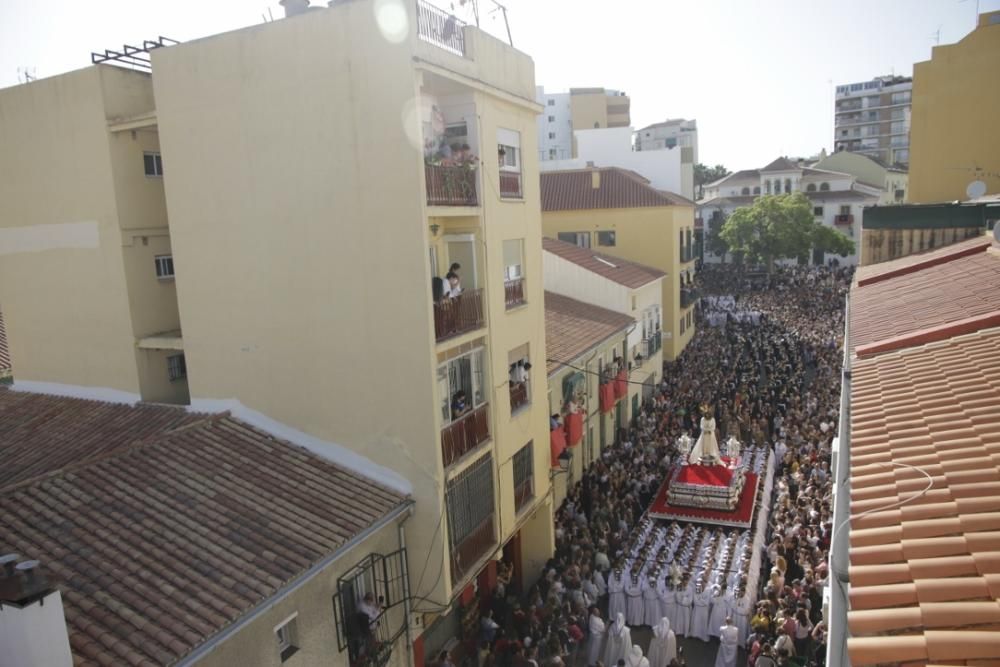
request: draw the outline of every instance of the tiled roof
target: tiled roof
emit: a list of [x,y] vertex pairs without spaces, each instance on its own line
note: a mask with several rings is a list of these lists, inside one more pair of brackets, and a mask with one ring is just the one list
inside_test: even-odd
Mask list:
[[853,288],[851,299],[850,344],[857,354],[863,354],[865,346],[871,346],[892,339],[902,339],[915,334],[925,335],[925,331],[1000,311],[1000,255],[981,251],[974,254],[962,256],[942,264],[934,264],[922,269]]
[[913,272],[922,268],[950,261],[971,254],[975,254],[983,251],[991,245],[990,239],[985,236],[981,236],[938,248],[928,250],[890,261],[859,267],[856,272],[855,279],[859,285],[864,285],[896,275]]
[[879,198],[877,196],[868,194],[854,190],[833,190],[829,191],[803,192],[812,201],[847,201],[851,200],[855,201],[866,200],[875,201]]
[[[996,664],[1000,654],[1000,476],[1000,328],[994,327],[946,340],[855,361],[852,367],[850,469],[851,502],[849,652],[852,665],[949,663],[953,664]],[[896,312],[885,312],[884,319],[894,319]]]
[[762,172],[791,171],[800,170],[800,168],[785,157],[779,157],[760,170]]
[[[677,206],[692,206],[693,202],[679,195],[653,188],[648,181],[628,170],[614,167],[545,172],[541,173],[541,207],[543,211],[607,209]],[[593,187],[594,172],[599,173],[599,184],[597,188]]]
[[559,257],[619,284],[631,288],[638,288],[664,277],[666,273],[657,269],[609,255],[604,254],[569,243],[549,238],[543,238],[543,249]]
[[633,325],[635,320],[630,316],[579,301],[571,298],[545,291],[545,313],[547,374],[550,375],[556,371],[566,362],[570,363],[588,350],[596,346],[618,332],[623,332]]
[[[0,433],[19,433],[18,457],[25,457],[34,449],[53,449],[77,436],[91,443],[111,437],[122,446],[105,449],[101,456],[47,457],[51,468],[38,467],[39,476],[0,490],[0,553],[14,552],[37,559],[60,584],[75,665],[172,664],[245,615],[365,529],[407,501],[403,497],[303,449],[277,439],[227,415],[203,416],[165,433],[167,424],[175,424],[177,409],[161,407],[109,410],[103,404],[28,394],[37,414],[33,421],[23,395],[14,396],[20,404],[16,411],[0,408]],[[150,429],[142,424],[151,419],[159,422],[159,435],[143,438]],[[11,392],[0,390],[4,407],[10,404]],[[57,418],[62,408],[77,419]],[[88,415],[81,403],[88,403],[94,414]],[[11,454],[4,451],[5,466]]]
[[720,185],[725,182],[745,180],[750,181],[759,181],[760,177],[760,170],[756,169],[749,170],[741,170],[730,174],[705,185],[704,187],[709,188]]
[[3,377],[11,372],[11,366],[5,327],[2,312],[0,310],[0,377]]

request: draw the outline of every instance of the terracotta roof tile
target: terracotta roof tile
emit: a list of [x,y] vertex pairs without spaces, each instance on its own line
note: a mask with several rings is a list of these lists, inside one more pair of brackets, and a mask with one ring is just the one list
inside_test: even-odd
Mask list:
[[604,254],[569,243],[549,238],[543,238],[543,249],[563,259],[629,288],[639,288],[663,277],[667,274],[661,270],[613,256]]
[[983,251],[991,245],[989,237],[981,236],[934,249],[928,250],[885,262],[858,267],[855,276],[856,285],[862,286],[897,275],[908,273],[937,264],[948,262],[970,254],[974,254]]
[[[852,366],[851,411],[851,465],[850,600],[848,649],[852,665],[956,660],[960,661],[1000,660],[1000,608],[996,608],[1000,590],[1000,412],[1000,327],[992,327],[944,340],[855,360]],[[922,293],[934,286],[902,276],[885,281],[886,286],[902,279],[910,288],[898,290],[893,297],[914,305],[909,289]],[[939,301],[922,316],[929,324],[937,311],[950,309]],[[977,285],[980,292],[1000,283],[1000,273]],[[897,317],[895,306],[883,308],[876,322]],[[949,262],[952,268],[983,259],[976,255]],[[880,282],[851,294],[879,289]],[[936,270],[934,266],[915,275]]]
[[[541,209],[545,211],[610,209],[677,206],[694,206],[693,202],[679,195],[653,188],[648,181],[631,171],[615,167],[541,172]],[[593,187],[594,174],[599,174],[599,184],[597,188]]]
[[[5,462],[21,461],[19,483],[0,490],[0,552],[15,552],[37,558],[60,585],[76,665],[171,664],[241,617],[278,590],[405,501],[403,497],[307,451],[273,437],[227,415],[190,416],[180,428],[176,408],[107,406],[101,403],[0,391],[0,431],[17,434],[18,448],[3,451]],[[95,448],[74,447],[74,456],[35,455],[34,450],[53,450],[73,441],[72,433]],[[41,474],[33,479],[23,479],[28,469]],[[30,420],[31,403],[38,418]],[[59,418],[62,409],[72,418]]]
[[561,367],[563,362],[571,362],[590,349],[617,333],[625,331],[636,322],[632,317],[550,292],[545,291],[545,316],[546,338],[547,374],[551,375]]
[[910,334],[1000,312],[1000,261],[1000,255],[984,252],[975,252],[952,260],[855,288],[851,292],[850,344],[856,351],[864,346],[899,337],[905,338]]

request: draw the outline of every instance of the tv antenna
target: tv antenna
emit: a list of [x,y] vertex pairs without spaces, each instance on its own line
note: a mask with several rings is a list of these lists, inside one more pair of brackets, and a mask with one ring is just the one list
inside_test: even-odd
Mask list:
[[[494,7],[488,12],[488,15],[493,15],[498,13],[502,14],[508,41],[511,47],[513,45],[511,33],[507,11],[507,7],[496,0],[488,0]],[[480,28],[480,21],[479,0],[457,0],[459,6],[464,7],[468,4],[471,8],[476,27]],[[455,11],[455,3],[451,2],[451,11]]]
[[17,69],[18,79],[19,83],[28,83],[37,79],[36,68],[32,67],[31,68],[25,67],[18,67]]

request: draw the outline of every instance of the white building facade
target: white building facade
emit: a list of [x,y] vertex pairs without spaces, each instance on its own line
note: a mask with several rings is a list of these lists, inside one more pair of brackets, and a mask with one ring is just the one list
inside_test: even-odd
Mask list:
[[539,161],[571,159],[573,155],[573,136],[571,98],[569,93],[562,93],[546,94],[543,86],[536,86],[536,101],[545,107],[542,113],[538,118],[538,145]]
[[834,151],[849,151],[863,154],[876,158],[889,165],[909,163],[909,139],[911,108],[912,78],[899,76],[881,76],[869,81],[840,85],[836,87]]
[[[738,208],[751,205],[760,195],[802,193],[812,202],[814,218],[831,227],[855,241],[855,253],[844,257],[834,254],[814,252],[810,259],[811,264],[826,264],[834,260],[843,265],[857,265],[859,260],[863,211],[865,206],[876,204],[882,195],[882,189],[859,181],[851,174],[799,166],[785,158],[779,158],[762,169],[743,170],[705,186],[705,197],[697,203],[696,222],[700,221],[706,236]],[[703,242],[704,251],[703,260],[709,263],[718,263],[728,258],[713,254]]]
[[698,140],[697,121],[693,119],[671,119],[664,122],[654,124],[643,128],[635,132],[634,139],[635,151],[647,151],[677,148],[691,148],[691,159],[693,163],[698,163]]

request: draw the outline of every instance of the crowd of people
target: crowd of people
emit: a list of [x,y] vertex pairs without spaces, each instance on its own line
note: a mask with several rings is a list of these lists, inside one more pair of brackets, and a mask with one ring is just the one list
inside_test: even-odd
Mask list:
[[[852,276],[848,268],[784,268],[756,275],[729,267],[706,267],[699,276],[702,294],[720,298],[702,301],[697,334],[677,361],[665,364],[662,380],[633,421],[571,487],[556,516],[556,552],[537,581],[526,591],[499,590],[484,604],[478,658],[479,667],[538,667],[544,666],[662,667],[685,665],[684,644],[719,639],[716,666],[735,667],[740,646],[750,667],[824,664],[826,632],[821,607],[832,527],[830,451],[838,420],[844,299]],[[652,519],[645,513],[665,477],[681,457],[676,444],[682,435],[697,436],[700,407],[713,406],[720,440],[734,435],[750,451],[763,451],[773,464],[773,486],[757,501],[770,512],[757,510],[757,524],[750,531]],[[713,563],[682,572],[677,562],[693,553],[712,553]],[[643,558],[640,547],[649,542],[670,547]],[[632,640],[636,625],[650,638],[645,649]],[[652,571],[653,581],[643,587],[643,578]],[[630,585],[641,593],[629,597]],[[748,539],[758,529],[761,539]]]

